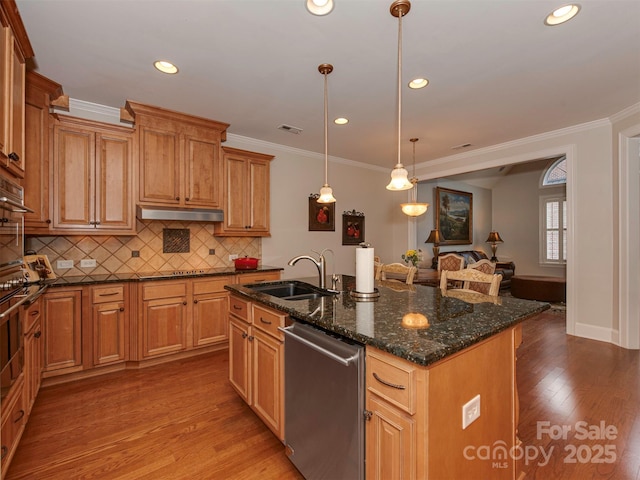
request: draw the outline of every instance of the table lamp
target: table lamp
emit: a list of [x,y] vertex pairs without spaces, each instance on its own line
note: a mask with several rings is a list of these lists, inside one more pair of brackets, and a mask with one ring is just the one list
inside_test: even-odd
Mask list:
[[430,233],[425,243],[433,243],[434,245],[432,249],[433,251],[434,257],[432,261],[432,268],[435,269],[437,268],[438,257],[439,253],[439,245],[444,239],[440,234],[438,229],[433,229]]
[[491,243],[492,255],[491,261],[493,262],[497,262],[498,260],[496,256],[497,246],[498,243],[503,243],[502,239],[497,231],[491,231],[486,241],[486,243]]

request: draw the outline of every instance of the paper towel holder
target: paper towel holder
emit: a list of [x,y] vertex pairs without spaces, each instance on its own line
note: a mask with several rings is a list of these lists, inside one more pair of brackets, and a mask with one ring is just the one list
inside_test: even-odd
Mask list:
[[379,289],[375,288],[374,287],[374,291],[369,293],[365,293],[352,290],[349,292],[351,297],[352,297],[357,301],[377,301],[380,295]]

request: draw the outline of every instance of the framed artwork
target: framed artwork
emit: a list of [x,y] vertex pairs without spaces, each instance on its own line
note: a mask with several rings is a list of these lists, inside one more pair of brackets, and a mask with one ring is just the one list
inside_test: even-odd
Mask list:
[[309,226],[308,231],[335,231],[335,203],[324,204],[316,202],[320,194],[311,194],[309,197],[309,218],[308,222]]
[[439,245],[464,245],[473,243],[473,229],[472,222],[473,212],[472,193],[436,187],[436,224],[440,233],[444,238]]
[[342,245],[357,245],[365,241],[365,218],[364,213],[353,211],[349,211],[343,212],[342,229]]

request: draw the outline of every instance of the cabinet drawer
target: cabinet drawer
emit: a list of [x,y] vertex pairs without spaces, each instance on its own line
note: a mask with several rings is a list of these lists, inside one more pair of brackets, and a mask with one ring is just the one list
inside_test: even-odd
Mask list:
[[148,300],[181,297],[185,297],[187,294],[187,286],[186,282],[148,282],[150,283],[142,286],[142,300]]
[[118,286],[100,287],[92,288],[92,303],[97,304],[109,302],[120,302],[124,301],[124,286],[120,285],[116,285]]
[[228,284],[233,283],[233,276],[221,276],[223,277],[218,277],[203,279],[198,279],[193,281],[193,291],[194,295],[211,293],[218,292],[225,292],[224,286]]
[[42,297],[38,297],[34,302],[25,309],[23,320],[22,324],[23,332],[26,335],[41,317],[42,301]]
[[280,271],[269,271],[265,272],[257,272],[241,274],[237,274],[237,283],[242,284],[247,284],[260,282],[265,281],[273,281],[280,280]]
[[246,321],[246,322],[250,322],[249,317],[249,302],[232,295],[229,298],[229,312],[233,315]]
[[254,304],[252,313],[253,317],[253,325],[267,333],[277,338],[281,338],[281,334],[278,330],[278,327],[284,327],[286,315],[275,312],[261,307]]
[[416,413],[416,393],[417,373],[416,368],[405,362],[376,350],[367,349],[366,372],[366,383],[368,391],[372,392],[403,410],[412,415]]

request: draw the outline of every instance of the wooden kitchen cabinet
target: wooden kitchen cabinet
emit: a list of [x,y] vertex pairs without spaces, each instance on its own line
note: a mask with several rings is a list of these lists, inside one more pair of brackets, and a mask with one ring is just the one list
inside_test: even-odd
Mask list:
[[59,233],[72,234],[135,234],[135,225],[133,191],[133,175],[134,139],[132,129],[66,116],[58,116],[54,129],[53,162],[53,230]]
[[122,283],[89,287],[92,300],[93,354],[93,366],[99,366],[127,361],[129,316],[127,296],[128,291]]
[[42,297],[39,297],[26,308],[22,311],[23,316],[22,321],[24,337],[24,373],[25,377],[24,390],[24,405],[27,416],[29,415],[41,384],[43,365],[43,349],[42,320]]
[[0,165],[9,171],[13,176],[20,178],[24,177],[25,163],[24,147],[25,143],[25,88],[26,60],[33,57],[33,51],[14,1],[1,1],[0,6]]
[[53,104],[59,105],[68,103],[68,97],[64,96],[60,85],[34,72],[27,72],[26,81],[25,114],[25,171],[23,183],[25,198],[25,205],[35,211],[24,215],[25,229],[26,234],[49,234],[52,222],[49,197],[51,176],[50,171],[50,146],[53,118],[49,113],[50,109]]
[[222,183],[221,182],[220,145],[226,138],[226,131],[228,124],[129,101],[125,107],[135,120],[139,143],[139,204],[180,207],[220,208]]
[[221,236],[270,236],[270,162],[273,156],[227,147],[223,147],[223,176],[224,180],[223,197],[224,221],[214,224],[214,235]]
[[186,332],[188,313],[188,283],[185,279],[178,281],[167,281],[147,282],[141,285],[141,295],[142,305],[140,332],[142,352],[142,359],[181,351],[187,349],[187,337]]
[[4,478],[7,470],[12,459],[25,426],[27,419],[24,404],[24,396],[23,376],[19,378],[12,388],[10,393],[4,399],[1,412],[0,443],[1,455],[1,472],[0,477]]
[[277,327],[284,327],[288,320],[287,316],[282,313],[247,301],[232,295],[229,299],[229,322],[230,326],[229,345],[229,376],[231,385],[280,440],[284,440],[284,337]]
[[43,307],[45,339],[44,344],[44,369],[43,378],[81,371],[83,367],[82,332],[82,287],[62,287],[49,290],[42,298]]
[[192,313],[193,347],[199,347],[228,341],[228,291],[224,290],[224,285],[228,283],[228,277],[211,278],[197,279],[192,280],[193,290],[193,308]]

